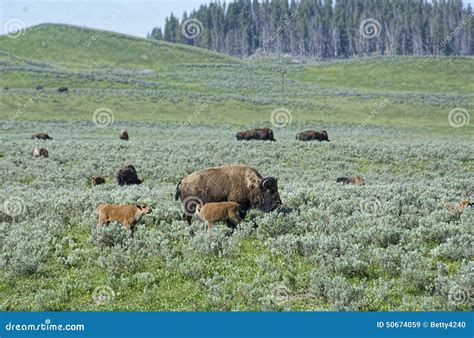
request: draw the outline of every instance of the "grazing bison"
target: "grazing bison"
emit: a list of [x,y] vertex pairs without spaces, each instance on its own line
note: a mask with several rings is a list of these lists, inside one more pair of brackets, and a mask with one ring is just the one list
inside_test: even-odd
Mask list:
[[296,140],[303,141],[309,141],[313,140],[324,141],[329,141],[327,132],[323,130],[324,131],[319,132],[314,130],[308,130],[298,133],[296,136]]
[[137,173],[135,167],[132,165],[128,165],[124,167],[120,169],[119,169],[116,175],[117,181],[120,186],[127,185],[140,184],[143,182],[139,179],[138,178]]
[[127,141],[129,140],[129,136],[127,131],[126,130],[122,130],[119,135],[119,137],[121,140],[125,140]]
[[197,171],[183,178],[177,185],[175,196],[176,200],[181,199],[183,207],[183,219],[190,224],[197,204],[213,202],[220,202],[231,201],[240,204],[242,210],[246,211],[252,208],[256,208],[266,212],[272,211],[282,204],[278,191],[277,183],[277,179],[273,177],[268,177],[264,178],[254,169],[245,165],[228,165],[230,166],[215,167]]
[[38,158],[39,157],[46,157],[46,159],[49,155],[48,151],[44,148],[35,147],[34,151],[33,152],[33,156]]
[[365,185],[365,181],[363,177],[356,175],[358,176],[346,177],[340,177],[336,179],[337,182],[341,182],[344,184],[349,184],[361,186],[361,185]]
[[52,138],[46,133],[36,133],[31,136],[31,139],[35,139],[48,140],[48,139],[52,140]]
[[203,205],[199,204],[196,207],[196,213],[199,218],[206,223],[209,231],[213,226],[214,222],[221,221],[225,221],[229,227],[233,228],[237,228],[242,222],[246,215],[246,211],[242,209],[238,203],[232,202],[220,202],[216,203],[211,202]]
[[94,186],[98,185],[105,184],[105,178],[101,176],[92,176],[91,181],[91,185]]
[[66,87],[59,87],[58,90],[58,92],[67,92],[68,90],[68,88]]
[[42,85],[37,85],[36,88],[36,90],[43,90],[44,88],[44,86]]
[[274,138],[273,131],[269,128],[256,128],[258,129],[253,129],[245,131],[238,132],[236,135],[237,140],[265,140],[276,141]]
[[96,210],[98,214],[98,226],[101,226],[110,222],[115,221],[121,223],[129,233],[129,237],[133,237],[134,225],[139,222],[139,221],[143,215],[150,214],[153,210],[145,203],[138,203],[135,205],[125,205],[103,204],[99,205]]

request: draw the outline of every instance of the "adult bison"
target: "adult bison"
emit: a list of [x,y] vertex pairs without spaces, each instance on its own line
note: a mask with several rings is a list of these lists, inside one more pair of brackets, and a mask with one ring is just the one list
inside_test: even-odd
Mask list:
[[68,92],[68,88],[66,87],[59,87],[57,91],[61,93],[66,92]]
[[51,139],[49,140],[53,139],[46,133],[44,133],[40,132],[42,133],[37,133],[32,135],[31,138],[32,139],[37,139],[46,140]]
[[324,130],[320,132],[313,130],[308,130],[298,133],[296,136],[296,140],[305,141],[315,140],[322,141],[329,141],[327,132]]
[[238,132],[236,135],[237,140],[265,140],[276,141],[274,138],[273,131],[269,128],[255,128],[257,129],[253,129],[245,131]]
[[119,138],[122,140],[128,141],[129,140],[129,136],[127,131],[125,130],[121,130],[120,135],[119,133]]
[[35,147],[33,152],[33,156],[38,158],[39,157],[43,157],[47,158],[49,155],[49,153],[47,149],[43,148]]
[[282,204],[278,191],[277,183],[277,179],[273,177],[268,177],[264,178],[254,169],[245,165],[228,165],[230,166],[215,167],[197,171],[183,178],[179,183],[176,189],[175,198],[176,200],[180,199],[183,207],[183,220],[191,224],[192,217],[195,212],[197,204],[204,204],[208,202],[216,202],[231,201],[240,204],[242,210],[246,211],[252,208],[256,208],[268,213]]
[[117,181],[120,186],[127,185],[134,185],[134,184],[138,185],[142,183],[142,182],[139,178],[138,180],[137,172],[134,166],[132,165],[128,165],[118,170],[118,171],[116,175]]
[[357,186],[365,185],[365,180],[362,176],[356,175],[358,176],[344,177],[340,177],[336,179],[336,182],[340,183],[341,182],[344,184],[359,185]]

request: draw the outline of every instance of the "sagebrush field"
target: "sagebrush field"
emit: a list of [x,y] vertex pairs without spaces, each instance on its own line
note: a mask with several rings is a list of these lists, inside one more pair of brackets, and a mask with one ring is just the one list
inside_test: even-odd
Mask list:
[[[65,26],[40,25],[16,39],[0,38],[0,180],[0,310],[258,310],[380,310],[473,310],[473,207],[458,213],[448,207],[464,199],[474,199],[474,146],[472,121],[474,72],[473,58],[369,58],[302,65],[286,58],[279,62],[256,59],[242,61],[203,50],[102,32],[90,42],[94,31]],[[181,206],[173,197],[176,185],[183,176],[206,167],[238,163],[248,164],[263,174],[277,177],[284,208],[267,214],[254,210],[247,217],[242,230],[231,233],[223,223],[208,232],[197,218],[190,227],[181,220]],[[146,201],[154,211],[140,222],[134,238],[130,240],[119,223],[97,229],[96,206],[101,203],[131,203]],[[235,132],[257,126],[272,127],[277,142],[236,142]],[[114,178],[117,169],[132,163],[145,183],[139,186],[118,187]],[[304,129],[328,130],[330,142],[297,142],[294,134]],[[339,185],[335,178],[347,175],[363,175],[366,186]],[[48,148],[49,158],[33,158],[34,146]],[[90,187],[91,175],[105,175],[107,184]],[[47,141],[31,140],[31,134],[42,131],[54,138]],[[118,140],[118,132],[125,127],[131,136],[129,142]],[[67,93],[57,93],[59,86],[68,86]]]

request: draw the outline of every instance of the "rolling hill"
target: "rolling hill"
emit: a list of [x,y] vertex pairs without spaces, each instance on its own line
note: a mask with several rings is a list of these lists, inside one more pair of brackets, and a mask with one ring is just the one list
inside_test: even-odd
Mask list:
[[[418,126],[432,130],[447,128],[447,114],[454,108],[472,109],[474,102],[474,70],[472,57],[435,58],[429,57],[370,57],[358,59],[300,64],[284,55],[279,62],[262,59],[241,60],[199,48],[132,37],[116,33],[58,24],[43,24],[27,29],[18,39],[0,36],[0,71],[2,75],[1,88],[0,119],[9,119],[20,106],[31,99],[27,114],[19,114],[18,119],[63,120],[89,120],[92,112],[104,106],[113,110],[118,120],[184,121],[204,103],[205,110],[194,123],[211,124],[268,124],[270,111],[280,107],[290,110],[294,123],[338,123],[388,125],[412,128]],[[471,131],[469,126],[460,130],[448,130],[459,135],[467,135]],[[59,95],[55,90],[60,86],[68,86],[69,94]],[[39,84],[44,90],[35,90]]]

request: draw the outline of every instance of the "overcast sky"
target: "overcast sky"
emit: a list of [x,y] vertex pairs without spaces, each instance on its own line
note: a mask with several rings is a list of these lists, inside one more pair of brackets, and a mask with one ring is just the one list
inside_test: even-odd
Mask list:
[[[181,16],[184,10],[189,12],[201,4],[210,2],[210,0],[119,0],[112,1],[93,0],[0,0],[0,34],[8,33],[8,29],[15,21],[11,20],[19,20],[27,27],[41,23],[65,23],[120,32],[141,37],[145,37],[155,25],[163,27],[165,18],[172,12]],[[474,4],[474,0],[466,0],[464,2]],[[233,1],[227,0],[227,3]]]

